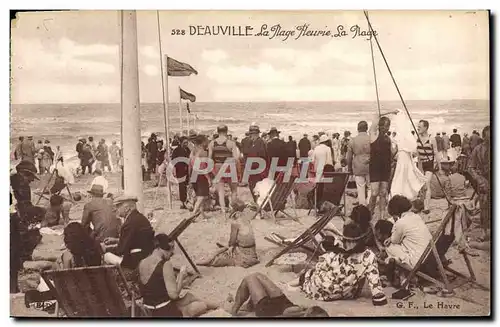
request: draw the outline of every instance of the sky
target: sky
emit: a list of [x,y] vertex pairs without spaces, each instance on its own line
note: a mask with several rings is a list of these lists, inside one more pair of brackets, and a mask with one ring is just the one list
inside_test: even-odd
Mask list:
[[[376,97],[370,43],[367,37],[358,36],[353,38],[354,33],[348,30],[357,24],[361,30],[368,31],[368,26],[362,11],[305,11],[301,12],[225,11],[159,11],[162,53],[193,66],[200,74],[187,77],[169,77],[169,100],[174,103],[178,98],[178,87],[196,95],[199,102],[280,101],[375,101]],[[12,103],[120,103],[120,77],[119,46],[120,38],[119,11],[72,11],[23,13],[14,21],[11,32],[11,85]],[[369,17],[383,51],[405,100],[489,99],[489,24],[487,11],[371,11]],[[162,102],[162,92],[157,15],[155,11],[137,11],[137,19],[140,102]],[[251,26],[255,35],[264,23],[269,27],[280,24],[282,30],[294,30],[304,24],[310,24],[309,29],[336,31],[340,24],[349,32],[345,37],[313,36],[292,37],[286,40],[261,36],[225,36],[171,35],[172,29],[186,30],[189,35],[189,26],[223,25]],[[395,100],[399,98],[376,44],[373,39],[375,66],[380,100]]]

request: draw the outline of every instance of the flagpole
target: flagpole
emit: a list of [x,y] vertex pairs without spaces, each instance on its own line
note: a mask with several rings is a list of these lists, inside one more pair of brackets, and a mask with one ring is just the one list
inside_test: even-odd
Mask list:
[[122,123],[122,130],[127,132],[122,134],[124,189],[125,193],[138,197],[137,209],[142,212],[144,208],[142,171],[141,166],[141,148],[140,115],[139,81],[138,62],[137,22],[136,11],[120,11],[121,19],[122,31],[120,65],[121,67],[121,101]]
[[[168,56],[166,53],[163,57],[162,53],[160,41],[160,61],[164,58],[166,62],[161,63],[162,71],[164,66],[165,67],[162,73],[163,95],[164,116],[165,130],[166,157],[166,162],[170,163],[171,156],[170,149],[170,139],[169,116],[169,112],[168,108],[169,104],[168,87]],[[167,185],[167,199],[170,209],[174,208],[173,207],[171,191],[171,182],[170,184],[168,166],[166,170],[167,178],[166,177]],[[158,20],[158,33],[160,33],[159,22]]]
[[178,102],[179,115],[180,127],[180,135],[183,135],[183,128],[182,111],[181,93],[181,89],[179,85],[178,90],[179,97]]
[[190,121],[189,116],[190,118],[190,114],[191,113],[187,112],[187,132],[189,136],[190,125]]

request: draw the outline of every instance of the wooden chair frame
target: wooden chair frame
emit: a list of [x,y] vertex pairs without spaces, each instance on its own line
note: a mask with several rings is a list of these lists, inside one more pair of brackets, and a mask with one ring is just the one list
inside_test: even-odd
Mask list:
[[190,225],[194,220],[200,213],[197,213],[192,216],[186,219],[183,219],[168,235],[168,237],[176,243],[181,251],[192,267],[198,275],[202,275],[196,265],[180,242],[178,238]]
[[[266,268],[267,267],[271,266],[277,258],[293,250],[298,248],[302,248],[313,253],[316,252],[320,244],[316,241],[315,236],[322,231],[325,226],[338,214],[341,209],[341,206],[336,206],[327,212],[327,213],[317,220],[291,243],[287,244],[285,248],[283,249],[266,264]],[[304,244],[310,241],[314,243],[315,249],[312,249]],[[275,244],[276,244],[281,246],[285,244],[278,244],[271,239],[266,237],[265,239]]]
[[[409,272],[409,274],[402,286],[402,288],[408,288],[410,281],[416,276],[426,280],[441,288],[445,289],[451,293],[456,288],[468,283],[470,283],[485,291],[489,291],[490,290],[486,287],[477,283],[473,268],[468,255],[464,250],[461,253],[468,269],[469,277],[449,267],[444,265],[441,259],[448,251],[451,244],[445,248],[438,249],[436,245],[445,233],[445,229],[451,221],[451,230],[450,235],[454,241],[455,236],[454,235],[455,213],[457,209],[457,205],[453,204],[449,209],[446,215],[426,248],[414,267],[412,268],[408,265],[396,262],[397,266]],[[430,256],[432,252],[432,258],[435,260],[441,280],[439,280],[421,271],[421,268],[431,261]],[[461,283],[450,283],[447,272],[451,273],[453,277],[457,277],[461,279]]]

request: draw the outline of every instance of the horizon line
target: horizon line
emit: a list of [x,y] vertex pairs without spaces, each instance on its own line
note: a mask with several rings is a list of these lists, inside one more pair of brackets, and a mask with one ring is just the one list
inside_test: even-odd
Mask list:
[[[334,103],[357,102],[376,102],[376,98],[375,100],[307,100],[298,100],[288,101],[284,100],[262,101],[198,101],[194,103],[306,103]],[[121,102],[50,102],[28,103],[15,103],[11,102],[10,105],[67,105],[90,104],[121,104]],[[490,101],[490,99],[476,98],[465,98],[461,99],[425,99],[427,100],[419,99],[406,99],[405,102],[412,101],[410,102],[422,101],[420,102],[429,101]],[[161,104],[164,102],[161,101],[157,102],[140,102],[140,105],[155,104]],[[398,99],[394,100],[380,100],[380,102],[402,102]],[[178,100],[173,102],[169,101],[168,104],[178,104]]]

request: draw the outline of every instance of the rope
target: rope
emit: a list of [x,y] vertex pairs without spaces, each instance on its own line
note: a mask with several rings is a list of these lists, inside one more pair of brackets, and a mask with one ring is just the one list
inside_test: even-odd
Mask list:
[[377,78],[375,64],[373,46],[372,38],[371,36],[369,40],[370,42],[370,48],[371,52],[372,64],[374,79],[375,87],[377,102],[378,111],[379,117],[381,116],[381,112],[379,96]]
[[[418,132],[411,118],[411,116],[408,110],[405,102],[400,91],[392,72],[377,37],[372,26],[368,16],[368,13],[365,9],[364,14],[369,26],[369,28],[376,42],[378,48],[381,54],[392,80],[395,87],[398,93],[399,97],[411,123],[412,127],[417,137],[419,144],[423,144],[420,137]],[[440,179],[438,175],[434,171],[434,175],[435,175],[449,205],[452,203],[448,196]],[[426,154],[428,159],[431,160],[431,154],[424,149],[425,154]]]

